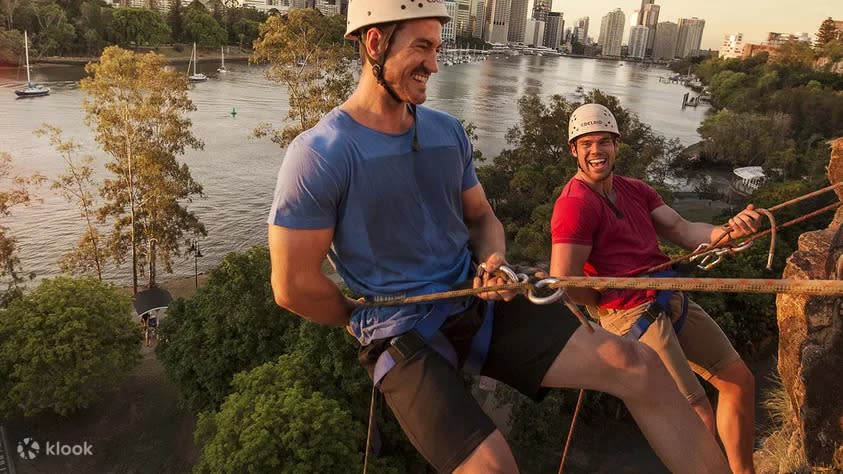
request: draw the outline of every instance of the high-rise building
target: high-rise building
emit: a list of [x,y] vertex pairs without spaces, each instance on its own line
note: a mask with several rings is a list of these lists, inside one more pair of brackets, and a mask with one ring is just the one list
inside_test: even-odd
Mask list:
[[573,33],[575,39],[577,43],[582,44],[587,44],[588,40],[589,24],[589,17],[581,17],[576,21],[574,26]]
[[678,24],[678,29],[676,57],[685,58],[691,56],[698,56],[700,53],[700,48],[702,36],[705,24],[705,20],[694,17],[689,19],[685,18],[680,18]]
[[642,17],[643,21],[640,25],[648,27],[648,34],[646,50],[646,56],[651,56],[654,45],[656,27],[658,23],[658,19],[660,10],[660,5],[653,3],[651,3],[644,6]]
[[563,41],[564,29],[564,20],[562,12],[548,12],[545,24],[544,42],[544,46],[559,50],[560,45]]
[[552,0],[534,0],[533,7],[532,15],[532,19],[543,21],[547,21],[547,17],[551,10],[552,4]]
[[507,42],[512,43],[523,43],[528,44],[525,40],[526,26],[528,18],[528,0],[510,0],[510,22],[507,34]]
[[471,6],[471,0],[456,0],[456,13],[452,20],[455,25],[456,34],[459,36],[463,36],[470,35],[472,31],[471,24],[471,14],[470,10]]
[[456,16],[457,6],[454,0],[445,0],[444,3],[448,14],[452,20],[443,25],[441,34],[443,42],[451,42],[455,41],[456,35],[456,22],[453,20]]
[[664,59],[669,60],[674,58],[676,50],[677,37],[678,31],[678,24],[669,21],[658,23],[655,34],[655,38],[652,55],[654,59],[660,60]]
[[472,36],[476,38],[485,38],[486,3],[482,0],[478,0],[473,6],[472,13]]
[[339,0],[315,0],[311,5],[320,11],[323,15],[328,16],[334,16],[340,14],[340,4]]
[[602,56],[621,56],[621,51],[622,39],[625,21],[625,15],[621,9],[618,8],[606,14],[602,19],[600,35],[597,43],[602,47]]
[[640,9],[637,10],[637,21],[634,23],[637,25],[645,25],[644,17],[647,6],[654,4],[655,0],[642,0]]
[[634,25],[630,29],[628,48],[628,55],[634,58],[643,59],[646,55],[649,32],[649,27],[642,25]]
[[488,0],[485,10],[484,40],[490,43],[498,43],[503,44],[507,43],[509,23],[511,15],[510,5],[511,6],[510,0]]
[[542,40],[544,36],[545,26],[545,22],[532,19],[526,20],[524,44],[531,46],[541,46]]
[[719,51],[719,58],[732,59],[740,58],[742,54],[744,44],[743,43],[743,33],[738,33],[733,35],[725,35],[723,42]]

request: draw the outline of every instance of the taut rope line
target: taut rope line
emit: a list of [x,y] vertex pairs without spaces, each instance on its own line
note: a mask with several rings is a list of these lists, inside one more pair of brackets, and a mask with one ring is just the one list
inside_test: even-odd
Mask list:
[[[773,294],[782,293],[818,296],[843,296],[843,280],[755,279],[670,277],[666,278],[614,277],[555,277],[554,281],[544,286],[551,289],[575,288],[611,289],[634,289],[675,290],[697,292],[717,292]],[[408,304],[429,302],[471,296],[486,292],[505,291],[513,291],[521,293],[531,293],[535,287],[530,281],[506,284],[446,291],[415,296],[388,298],[363,302],[364,306],[374,307],[381,306],[394,306]]]

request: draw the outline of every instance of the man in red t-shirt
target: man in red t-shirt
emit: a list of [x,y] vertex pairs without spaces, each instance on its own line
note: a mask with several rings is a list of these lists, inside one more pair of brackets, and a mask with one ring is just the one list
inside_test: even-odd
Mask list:
[[[669,258],[659,249],[659,237],[665,238],[687,249],[718,241],[726,230],[709,224],[687,221],[665,203],[653,188],[638,180],[616,175],[613,170],[620,143],[620,135],[615,118],[608,108],[598,104],[586,104],[574,111],[569,122],[569,147],[578,164],[578,171],[565,187],[555,204],[551,224],[552,239],[551,274],[555,276],[616,276],[667,262]],[[569,289],[568,295],[574,302],[589,306],[605,328],[616,334],[636,337],[657,352],[680,389],[708,427],[714,432],[715,419],[711,406],[694,372],[712,384],[719,392],[716,424],[732,471],[736,473],[753,473],[752,454],[754,438],[754,378],[721,329],[706,312],[680,292],[665,295],[663,309],[653,304],[658,295],[656,291]],[[751,205],[729,220],[731,232],[723,241],[756,232],[760,216]]]

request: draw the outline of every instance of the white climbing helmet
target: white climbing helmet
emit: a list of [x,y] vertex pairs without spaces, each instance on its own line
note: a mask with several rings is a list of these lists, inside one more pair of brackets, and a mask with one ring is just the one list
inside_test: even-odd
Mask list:
[[608,132],[620,136],[616,120],[611,111],[606,107],[602,105],[594,103],[589,103],[581,106],[572,113],[569,120],[568,135],[568,142],[570,143],[580,136],[590,133],[597,132]]
[[413,1],[397,0],[350,0],[348,7],[346,39],[353,40],[358,39],[359,32],[362,28],[378,24],[425,18],[438,18],[443,25],[451,19],[447,11],[444,0],[417,0]]

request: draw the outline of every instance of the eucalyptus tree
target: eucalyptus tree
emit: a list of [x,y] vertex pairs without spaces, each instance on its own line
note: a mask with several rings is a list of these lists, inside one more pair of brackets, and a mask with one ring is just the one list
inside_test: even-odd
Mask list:
[[[132,264],[133,291],[137,291],[139,264],[150,263],[149,286],[155,286],[155,263],[158,258],[170,272],[172,257],[180,255],[180,243],[186,234],[207,235],[204,226],[187,206],[195,196],[203,196],[202,186],[194,180],[188,167],[176,159],[188,148],[201,149],[204,144],[191,131],[191,121],[186,114],[196,109],[187,93],[188,84],[184,75],[165,66],[162,57],[154,53],[138,54],[114,46],[105,49],[99,63],[92,63],[85,67],[90,76],[81,81],[81,89],[87,93],[84,103],[87,123],[95,133],[95,140],[112,159],[104,164],[110,175],[103,182],[99,191],[105,203],[98,210],[99,218],[113,218],[113,226],[108,238],[109,254],[120,264],[129,253]],[[138,249],[144,245],[147,251],[141,255]]]
[[93,175],[93,157],[89,155],[76,159],[82,146],[72,140],[64,139],[60,128],[45,123],[35,133],[39,136],[47,136],[51,145],[61,156],[66,167],[65,172],[52,181],[51,187],[71,203],[78,206],[81,218],[85,220],[85,230],[74,248],[60,257],[59,264],[62,271],[73,274],[95,272],[99,280],[102,281],[102,272],[106,257],[102,243],[102,237],[96,217],[96,187]]
[[283,16],[270,16],[259,28],[260,36],[254,43],[254,54],[249,60],[254,63],[268,62],[270,66],[265,73],[266,79],[283,84],[287,89],[289,100],[289,111],[286,118],[291,124],[280,130],[272,128],[270,124],[263,124],[255,131],[258,136],[270,136],[273,141],[283,147],[290,143],[299,133],[314,126],[322,116],[346,99],[354,89],[353,77],[354,51],[350,42],[344,40],[345,16],[325,17],[316,9],[296,9]]

